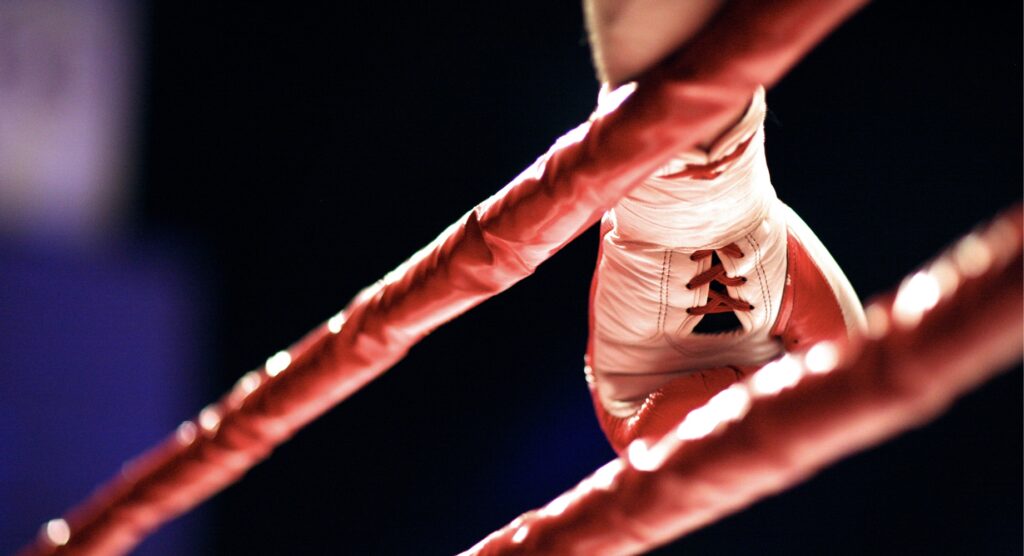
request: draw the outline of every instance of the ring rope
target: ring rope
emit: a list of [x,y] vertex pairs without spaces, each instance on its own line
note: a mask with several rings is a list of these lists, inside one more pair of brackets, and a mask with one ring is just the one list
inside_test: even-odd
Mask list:
[[462,554],[476,556],[499,554],[563,555],[640,554],[804,481],[825,466],[937,417],[958,397],[1018,361],[1024,352],[1024,292],[1022,288],[1022,206],[1015,206],[982,232],[970,234],[924,269],[909,276],[896,291],[868,305],[869,332],[846,347],[824,342],[799,355],[787,355],[713,397],[706,405],[687,414],[674,429],[652,445],[636,439],[627,452],[539,510],[528,512]]
[[408,261],[356,296],[347,308],[288,349],[270,357],[264,367],[244,375],[229,393],[180,426],[169,438],[134,461],[63,518],[49,522],[38,540],[19,554],[120,554],[128,551],[155,529],[231,484],[295,432],[388,369],[430,331],[531,274],[536,267],[600,218],[602,213],[679,150],[696,145],[701,137],[723,127],[747,102],[758,84],[772,85],[813,46],[867,0],[782,0],[775,2],[735,0],[681,50],[640,79],[635,91],[616,107],[600,106],[595,116],[560,139],[544,156],[497,194],[476,207]]

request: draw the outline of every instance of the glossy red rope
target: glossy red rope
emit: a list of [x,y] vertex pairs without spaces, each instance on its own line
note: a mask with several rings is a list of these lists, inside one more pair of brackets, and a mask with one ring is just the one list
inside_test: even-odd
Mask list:
[[820,343],[801,355],[787,355],[727,389],[684,417],[673,430],[652,444],[634,440],[622,458],[614,460],[546,506],[522,515],[463,554],[478,556],[495,554],[566,555],[640,554],[807,479],[824,466],[918,426],[942,413],[957,397],[1007,368],[1024,354],[1024,291],[1022,287],[1022,206],[1016,206],[983,231],[969,235],[930,265],[908,277],[897,290],[868,305],[869,332],[849,346]]
[[428,332],[531,274],[538,265],[599,219],[601,214],[678,151],[695,146],[700,139],[726,126],[747,103],[758,84],[772,85],[809,49],[867,0],[781,0],[773,2],[734,0],[682,50],[641,78],[635,92],[614,110],[605,110],[558,141],[552,149],[502,191],[476,207],[415,256],[357,296],[344,311],[289,348],[270,358],[265,367],[243,376],[234,389],[156,447],[135,460],[85,502],[54,522],[61,535],[44,535],[20,554],[118,554],[128,551],[153,530],[231,484],[295,432],[395,364]]

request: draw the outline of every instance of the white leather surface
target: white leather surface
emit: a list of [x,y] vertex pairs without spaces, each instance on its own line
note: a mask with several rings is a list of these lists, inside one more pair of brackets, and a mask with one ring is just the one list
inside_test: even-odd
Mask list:
[[[604,236],[594,301],[594,324],[591,362],[593,377],[606,408],[616,414],[630,414],[644,397],[681,373],[717,366],[755,364],[772,359],[782,347],[768,335],[778,315],[785,281],[787,228],[786,211],[776,197],[765,163],[762,126],[765,112],[763,91],[759,91],[741,122],[717,141],[708,154],[697,149],[681,153],[604,216],[613,228]],[[745,276],[748,282],[728,289],[729,295],[755,305],[751,312],[737,311],[742,330],[714,335],[690,333],[703,317],[686,313],[687,308],[707,304],[708,285],[688,291],[686,283],[711,265],[709,258],[694,262],[689,256],[697,249],[716,249],[731,243],[738,245],[745,255],[736,259],[721,251],[717,252],[729,276]],[[713,180],[659,178],[679,171],[689,164],[706,164],[725,157],[753,135],[753,139],[741,156],[724,166],[723,173]]]

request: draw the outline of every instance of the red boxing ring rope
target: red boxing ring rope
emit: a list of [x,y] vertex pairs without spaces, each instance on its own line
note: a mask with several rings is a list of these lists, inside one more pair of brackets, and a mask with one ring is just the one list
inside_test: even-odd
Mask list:
[[463,554],[472,555],[511,554],[637,554],[661,545],[807,479],[824,466],[926,422],[942,413],[956,397],[1004,370],[1024,353],[1024,291],[1022,287],[1022,206],[1016,206],[982,232],[971,234],[926,268],[908,277],[894,294],[886,295],[868,307],[869,328],[866,337],[847,347],[821,343],[800,356],[787,355],[726,390],[685,417],[676,428],[651,446],[635,440],[624,457],[614,460],[542,509],[524,514]]
[[20,554],[115,554],[127,552],[153,530],[232,483],[303,426],[400,361],[410,347],[440,325],[530,275],[537,266],[596,221],[603,212],[677,151],[695,145],[701,137],[725,126],[747,102],[758,84],[771,85],[831,30],[867,0],[781,0],[773,2],[733,0],[683,49],[640,79],[637,90],[616,109],[596,116],[558,141],[552,149],[502,191],[475,208],[408,261],[356,297],[346,309],[288,349],[270,358],[264,368],[245,374],[232,391],[179,428],[175,434],[127,466],[125,470],[62,519],[48,523],[39,541]]

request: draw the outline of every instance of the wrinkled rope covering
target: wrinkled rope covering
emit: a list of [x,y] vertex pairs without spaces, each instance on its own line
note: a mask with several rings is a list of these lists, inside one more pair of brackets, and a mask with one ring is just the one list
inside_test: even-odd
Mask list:
[[982,232],[971,234],[927,267],[905,279],[899,289],[868,305],[869,332],[846,347],[823,342],[801,355],[787,355],[717,395],[704,406],[685,416],[676,428],[652,445],[635,440],[622,458],[614,460],[545,507],[522,515],[463,554],[478,556],[496,554],[565,555],[640,554],[803,481],[822,467],[936,417],[956,398],[1019,360],[1024,350],[1024,292],[1022,288],[1022,206],[1016,206]]
[[20,554],[116,554],[128,551],[152,531],[226,487],[304,426],[395,364],[428,332],[531,274],[537,266],[599,219],[601,214],[678,151],[696,145],[701,138],[725,126],[747,102],[758,84],[771,85],[831,30],[867,0],[778,0],[733,0],[684,48],[640,79],[637,90],[616,109],[596,116],[558,141],[552,149],[504,189],[468,213],[425,248],[354,299],[344,311],[285,351],[271,358],[265,367],[243,376],[234,389],[155,448],[141,456],[64,518],[69,534],[58,545],[45,535]]

